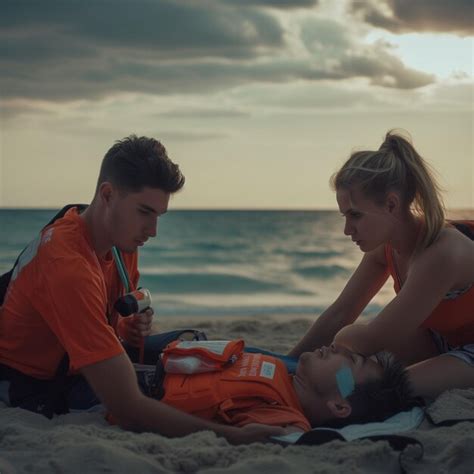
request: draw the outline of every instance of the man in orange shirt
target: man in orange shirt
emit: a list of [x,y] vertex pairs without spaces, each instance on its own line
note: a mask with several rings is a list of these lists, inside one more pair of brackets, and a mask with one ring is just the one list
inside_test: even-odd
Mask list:
[[162,144],[153,138],[130,136],[118,142],[108,151],[103,160],[94,197],[87,209],[80,213],[78,208],[72,208],[63,217],[44,229],[20,256],[11,279],[0,314],[0,364],[3,373],[10,381],[10,399],[14,405],[50,415],[67,411],[68,397],[78,381],[77,377],[57,376],[66,353],[69,361],[69,375],[81,374],[120,426],[139,431],[156,431],[167,436],[179,436],[209,428],[234,443],[261,441],[284,432],[281,428],[252,424],[239,428],[217,424],[188,415],[142,394],[139,388],[133,365],[125,352],[120,339],[135,344],[151,332],[152,310],[120,319],[112,307],[123,291],[112,256],[112,248],[116,247],[121,252],[133,287],[138,281],[137,248],[156,235],[158,219],[167,211],[170,195],[181,189],[185,180],[178,166],[169,159]]

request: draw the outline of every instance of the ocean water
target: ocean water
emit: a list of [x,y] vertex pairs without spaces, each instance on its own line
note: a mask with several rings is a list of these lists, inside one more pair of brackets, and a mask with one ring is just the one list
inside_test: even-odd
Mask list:
[[[151,291],[155,313],[164,316],[256,316],[266,314],[317,315],[333,302],[355,269],[362,256],[360,251],[343,232],[343,219],[337,211],[190,211],[172,210],[160,218],[157,236],[140,249],[139,266],[141,275],[140,284]],[[19,253],[56,212],[56,210],[0,210],[0,274],[10,269]],[[380,293],[369,305],[364,314],[369,315],[379,310],[392,297],[392,290],[388,282]]]

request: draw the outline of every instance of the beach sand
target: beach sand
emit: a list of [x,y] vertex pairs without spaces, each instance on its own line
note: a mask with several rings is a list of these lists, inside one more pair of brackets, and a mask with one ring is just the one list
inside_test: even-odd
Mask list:
[[[57,417],[50,421],[38,415],[2,405],[0,409],[0,473],[83,473],[91,474],[107,472],[118,473],[163,473],[174,472],[270,474],[289,473],[401,473],[400,462],[407,473],[460,473],[472,474],[474,470],[474,422],[461,422],[449,427],[434,428],[426,420],[419,429],[408,433],[423,443],[425,455],[420,459],[417,447],[407,448],[401,457],[385,442],[358,441],[349,443],[337,441],[319,446],[285,446],[258,443],[242,446],[233,446],[210,432],[202,432],[178,439],[169,439],[153,433],[135,434],[108,425],[99,414],[70,414]],[[294,317],[258,317],[254,318],[198,320],[194,318],[186,320],[169,319],[157,321],[156,328],[163,331],[180,327],[198,328],[205,331],[210,339],[243,337],[248,344],[283,352],[291,348],[310,326],[311,320]],[[431,416],[438,421],[455,418],[474,417],[474,389],[449,391],[440,396],[429,408]]]

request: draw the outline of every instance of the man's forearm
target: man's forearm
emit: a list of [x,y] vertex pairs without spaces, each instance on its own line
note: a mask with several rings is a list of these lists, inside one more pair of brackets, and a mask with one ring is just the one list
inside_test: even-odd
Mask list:
[[206,430],[211,430],[224,437],[231,442],[237,442],[239,429],[234,427],[215,423],[201,419],[183,412],[156,400],[144,396],[135,402],[130,404],[126,414],[113,414],[120,426],[125,429],[141,432],[146,431],[158,433],[168,437],[173,437],[184,436],[194,432]]
[[128,430],[156,432],[171,437],[182,436],[202,430],[212,430],[232,443],[237,444],[245,442],[264,441],[270,436],[281,434],[283,428],[273,426],[250,424],[240,428],[218,424],[189,415],[152,398],[148,398],[140,391],[132,364],[124,353],[84,367],[80,370],[109,413],[109,419],[123,428]]

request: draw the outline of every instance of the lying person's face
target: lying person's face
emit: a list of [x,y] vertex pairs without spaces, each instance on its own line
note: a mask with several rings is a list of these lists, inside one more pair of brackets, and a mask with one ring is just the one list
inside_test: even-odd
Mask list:
[[[346,399],[348,394],[344,393],[344,389],[351,385],[352,379],[354,384],[358,385],[381,376],[383,368],[374,360],[350,351],[343,347],[333,344],[329,347],[323,347],[312,352],[303,353],[300,357],[293,383],[298,396],[306,415],[313,424],[335,416],[343,417],[350,415],[350,405]],[[340,412],[334,413],[334,410],[340,410]]]

